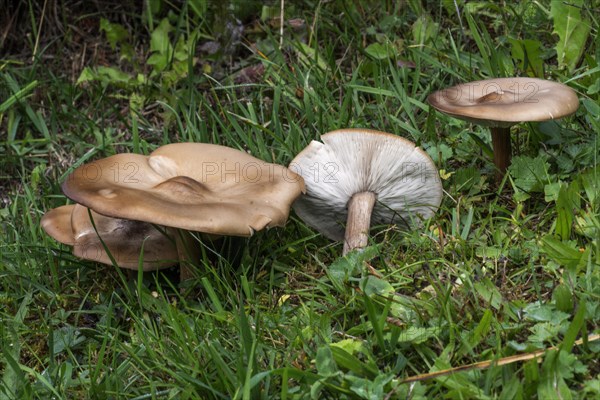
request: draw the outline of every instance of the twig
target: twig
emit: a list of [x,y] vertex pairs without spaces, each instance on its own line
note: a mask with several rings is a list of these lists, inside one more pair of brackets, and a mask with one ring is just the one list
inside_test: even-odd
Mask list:
[[[474,363],[458,367],[412,376],[401,381],[400,384],[415,382],[452,374],[459,372],[477,369],[486,369],[493,366],[500,366],[522,361],[527,361],[545,355],[545,353],[551,350],[557,350],[559,347],[553,346],[548,348],[528,353],[519,354],[502,358],[497,360],[491,360]],[[593,334],[584,339],[588,341],[588,342],[595,341],[600,339],[600,334]],[[585,342],[583,337],[575,342],[575,345],[578,346]]]

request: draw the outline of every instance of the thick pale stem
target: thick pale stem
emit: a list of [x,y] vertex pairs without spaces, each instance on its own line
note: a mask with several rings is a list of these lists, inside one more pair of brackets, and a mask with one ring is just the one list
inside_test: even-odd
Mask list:
[[354,249],[367,247],[368,242],[368,236],[370,228],[371,214],[375,203],[376,197],[375,193],[371,192],[362,192],[353,195],[348,204],[348,215],[345,234],[343,253],[344,255]]
[[180,271],[180,283],[193,277],[192,268],[193,266],[197,266],[201,251],[200,246],[196,239],[193,236],[191,232],[180,229],[178,229],[176,233],[176,245],[179,259]]
[[495,127],[491,128],[492,142],[494,157],[494,163],[497,169],[496,176],[497,183],[503,179],[507,169],[510,164],[511,154],[510,128],[505,128]]

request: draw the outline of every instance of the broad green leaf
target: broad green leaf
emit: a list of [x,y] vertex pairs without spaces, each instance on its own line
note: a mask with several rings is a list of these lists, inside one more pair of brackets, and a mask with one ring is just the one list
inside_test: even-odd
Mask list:
[[315,362],[316,368],[320,375],[327,377],[334,375],[338,372],[337,366],[333,357],[332,351],[329,346],[325,345],[320,347],[317,351]]
[[538,359],[533,359],[526,362],[523,367],[523,374],[525,378],[525,388],[526,394],[529,394],[529,396],[525,398],[531,398],[538,382],[540,378],[539,376]]
[[[453,396],[447,398],[458,399],[474,399],[487,400],[492,398],[486,395],[478,384],[473,382],[473,381],[467,374],[461,373],[451,374],[451,375],[436,377],[435,380],[453,393]],[[452,367],[448,360],[442,357],[438,357],[435,361],[433,366],[429,372],[433,372],[447,369]]]
[[265,22],[278,18],[280,15],[280,7],[278,6],[273,6],[263,5],[261,11],[260,17],[260,21]]
[[162,54],[169,53],[172,47],[169,40],[169,34],[173,29],[169,22],[167,18],[164,18],[161,22],[151,34],[151,52],[157,52]]
[[582,329],[585,322],[586,307],[586,303],[584,300],[580,302],[577,312],[572,321],[565,335],[560,347],[561,351],[568,353],[570,352],[576,340],[578,334]]
[[53,348],[52,350],[53,354],[58,354],[66,350],[71,350],[78,345],[87,339],[75,328],[72,326],[68,325],[63,327],[56,329],[52,331],[53,338],[52,342],[53,344]]
[[467,191],[473,188],[477,189],[475,185],[479,186],[481,179],[481,173],[478,168],[472,167],[468,167],[464,168],[461,168],[455,171],[454,178],[454,182],[457,187],[460,191]]
[[324,71],[328,70],[328,65],[325,60],[326,60],[320,53],[311,47],[304,43],[300,42],[298,44],[299,49],[298,56],[299,60],[303,62],[307,65],[313,65],[313,61],[317,61],[317,66]]
[[362,399],[373,400],[379,400],[385,398],[386,391],[385,386],[394,378],[394,374],[380,374],[373,380],[352,376],[350,375],[346,376],[346,380],[352,382],[350,389]]
[[589,209],[585,209],[581,214],[575,217],[575,229],[578,234],[589,238],[597,241],[598,245],[600,245],[600,215],[596,214]]
[[92,81],[96,79],[96,74],[93,69],[89,67],[85,67],[80,74],[76,82],[76,86],[84,82]]
[[600,78],[599,78],[591,85],[590,85],[587,91],[587,94],[590,95],[594,95],[600,92]]
[[565,357],[561,357],[561,354],[567,354],[559,351],[550,351],[545,357],[542,367],[542,370],[538,387],[538,399],[555,399],[568,400],[573,398],[570,390],[565,381],[564,376],[560,371],[565,369],[562,364],[567,361]]
[[350,354],[354,354],[363,351],[365,346],[363,341],[355,339],[345,339],[338,342],[332,343],[331,344],[332,347],[337,347],[344,350]]
[[540,192],[544,190],[544,186],[549,183],[548,174],[548,170],[549,166],[546,160],[540,156],[533,158],[525,156],[518,156],[513,158],[509,170],[510,174],[513,178],[517,188],[526,192]]
[[600,396],[600,375],[595,378],[590,380],[585,381],[583,384],[582,396],[584,396],[584,398],[599,398]]
[[544,186],[545,201],[548,202],[556,201],[558,197],[560,190],[562,186],[562,182],[554,182]]
[[131,61],[134,57],[134,50],[131,42],[129,33],[122,25],[110,22],[103,18],[100,24],[100,29],[105,32],[106,37],[112,49],[115,50],[119,45],[120,49],[120,54],[121,58]]
[[476,328],[472,331],[466,332],[463,338],[463,344],[459,350],[457,354],[463,355],[467,354],[472,351],[474,347],[478,345],[486,336],[490,329],[491,324],[494,318],[491,310],[487,309],[484,313],[479,323]]
[[147,60],[147,64],[153,66],[153,73],[155,74],[159,73],[165,69],[169,62],[170,58],[169,54],[159,53],[158,52],[151,55]]
[[578,210],[580,207],[579,184],[575,181],[568,185],[566,184],[561,185],[558,196],[556,200],[557,217],[555,227],[555,232],[558,237],[564,240],[568,240],[571,235],[574,216],[573,210]]
[[418,344],[423,343],[432,338],[437,337],[440,333],[440,329],[436,327],[410,327],[399,334],[398,342],[407,343]]
[[597,120],[598,119],[600,119],[600,106],[598,103],[591,99],[583,98],[582,103],[588,113]]
[[571,392],[565,382],[563,378],[559,376],[549,377],[551,376],[544,376],[541,381],[538,387],[538,399],[572,400],[572,396]]
[[453,150],[447,145],[443,143],[434,144],[427,146],[426,150],[429,155],[434,161],[440,165],[446,163],[453,155]]
[[508,383],[504,383],[499,398],[504,399],[508,399],[521,400],[524,398],[523,389],[523,385],[518,376],[514,375],[509,379]]
[[566,208],[575,209],[581,209],[581,204],[580,189],[578,181],[575,180],[568,185],[566,184],[562,186],[557,199],[557,206]]
[[558,35],[559,39],[556,45],[556,49],[559,66],[563,67],[567,67],[570,72],[574,70],[585,49],[585,45],[590,31],[590,26],[588,22],[582,19],[580,11],[584,5],[584,0],[574,0],[567,2],[555,0],[551,2],[551,16],[554,22],[554,33]]
[[492,259],[496,259],[496,260],[502,256],[504,252],[501,248],[497,247],[487,246],[481,246],[476,249],[476,254],[478,257]]
[[550,305],[546,304],[533,303],[526,306],[524,310],[527,319],[533,321],[549,322],[555,325],[561,324],[564,321],[568,319],[570,315],[564,312],[558,311]]
[[478,294],[482,299],[483,301],[488,302],[493,308],[498,309],[502,306],[503,298],[497,287],[492,283],[490,279],[486,277],[479,282],[475,283],[474,287]]
[[84,68],[76,83],[78,85],[85,82],[92,81],[98,81],[105,85],[114,84],[126,86],[137,84],[137,80],[128,74],[114,67],[100,66],[94,69],[87,67]]
[[527,341],[535,345],[540,348],[543,348],[546,341],[550,341],[557,336],[562,327],[559,325],[555,325],[548,322],[543,322],[535,325],[530,329],[532,333],[528,338]]
[[361,282],[360,286],[365,294],[372,297],[377,295],[385,297],[395,292],[393,286],[387,281],[372,275],[367,275]]
[[524,39],[520,40],[510,38],[509,41],[511,44],[511,54],[514,60],[519,61],[518,66],[522,71],[526,72],[529,76],[543,78],[544,76],[543,61],[541,52],[542,44],[539,40]]
[[397,52],[393,45],[389,43],[382,44],[380,43],[373,43],[366,47],[365,51],[368,55],[377,60],[381,60],[393,57],[395,56]]
[[468,134],[474,142],[478,145],[481,150],[487,157],[492,158],[493,158],[493,151],[491,147],[480,137],[476,134],[472,132],[469,132]]
[[563,240],[568,240],[571,235],[571,231],[573,220],[573,214],[571,210],[562,207],[557,209],[557,215],[555,227],[555,232],[558,237]]
[[587,259],[587,253],[589,250],[583,252],[573,246],[561,241],[550,235],[545,235],[541,241],[541,250],[557,263],[570,269],[576,268],[583,260]]
[[431,17],[427,14],[423,14],[417,18],[412,27],[413,39],[414,44],[418,45],[422,45],[426,44],[431,41],[437,36],[439,24],[433,21]]
[[327,275],[336,288],[338,290],[342,291],[346,282],[347,282],[349,278],[359,273],[364,262],[372,259],[378,254],[378,250],[377,246],[370,246],[358,251],[353,251],[343,257],[338,258],[327,270]]
[[386,349],[386,345],[387,343],[384,337],[383,329],[384,329],[385,314],[381,314],[376,308],[371,299],[366,292],[363,297],[365,308],[367,312],[368,319],[371,324],[374,333],[378,344],[381,349]]
[[112,23],[106,19],[102,17],[100,24],[100,30],[105,32],[106,37],[112,49],[114,50],[118,44],[128,39],[129,35],[126,29],[121,25],[116,23]]
[[565,284],[559,284],[554,290],[552,294],[552,299],[554,300],[557,310],[567,313],[572,311],[573,307],[573,295],[569,287]]
[[594,205],[597,199],[600,199],[600,165],[587,171],[581,175],[581,182],[585,192],[590,204]]
[[334,346],[330,346],[330,353],[335,361],[336,364],[342,368],[346,369],[360,376],[373,378],[380,373],[377,368],[373,363],[366,363],[362,361],[357,357],[349,353],[340,347]]

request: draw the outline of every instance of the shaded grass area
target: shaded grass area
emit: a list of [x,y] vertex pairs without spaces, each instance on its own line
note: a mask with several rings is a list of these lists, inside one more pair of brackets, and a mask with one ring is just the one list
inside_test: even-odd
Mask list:
[[[574,339],[598,332],[600,263],[599,114],[598,23],[593,4],[581,7],[580,16],[593,33],[581,44],[586,50],[571,72],[558,62],[549,3],[526,2],[502,7],[484,2],[469,6],[455,2],[372,2],[286,2],[282,41],[279,35],[279,3],[268,6],[190,2],[180,7],[157,1],[163,8],[120,13],[100,7],[91,17],[74,8],[20,8],[24,24],[13,25],[13,32],[30,32],[29,40],[18,42],[18,34],[8,34],[0,70],[1,181],[0,298],[0,398],[429,398],[592,398],[599,394],[598,341],[572,347]],[[362,127],[394,132],[425,148],[440,169],[446,195],[438,214],[417,231],[403,232],[384,226],[373,231],[371,248],[341,259],[341,246],[315,233],[292,214],[286,227],[227,242],[217,251],[208,247],[184,295],[180,294],[175,269],[128,278],[117,268],[78,260],[41,231],[38,221],[46,210],[67,203],[58,186],[75,166],[119,152],[148,153],[162,144],[186,141],[218,143],[247,151],[258,158],[285,165],[318,135],[341,127]],[[577,91],[582,103],[576,115],[557,122],[519,125],[512,130],[516,153],[507,178],[499,186],[494,183],[487,130],[432,111],[424,100],[430,92],[461,82],[495,76],[536,76],[541,70],[545,78],[565,82]],[[408,376],[549,347],[563,349],[544,358],[402,385]],[[524,61],[515,48],[536,48],[523,40],[539,40],[536,56]],[[55,43],[71,44],[60,54]]]

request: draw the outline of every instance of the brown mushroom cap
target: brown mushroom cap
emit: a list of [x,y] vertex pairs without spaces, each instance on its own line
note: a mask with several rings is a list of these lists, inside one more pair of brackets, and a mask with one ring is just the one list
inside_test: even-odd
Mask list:
[[303,179],[283,166],[267,163],[238,150],[218,145],[195,143],[179,143],[162,146],[148,156],[133,154],[119,154],[81,166],[74,171],[62,185],[63,192],[71,199],[107,216],[150,222],[161,225],[208,233],[238,236],[249,236],[255,231],[268,227],[285,225],[292,201],[304,190]]
[[99,235],[119,266],[124,268],[137,270],[142,249],[144,253],[142,266],[143,270],[153,270],[170,267],[178,263],[178,256],[173,233],[167,229],[163,231],[148,223],[107,217],[91,211],[96,230],[93,227],[87,207],[76,204],[59,207],[46,213],[41,220],[41,226],[48,234],[58,241],[73,247],[73,254],[80,258],[111,265],[111,260],[99,238]]
[[477,81],[461,84],[432,93],[427,99],[430,104],[441,112],[482,125],[506,127],[513,125],[519,122],[534,121],[543,121],[557,119],[574,113],[580,104],[575,92],[565,84],[535,78],[519,77],[512,78],[501,78]]
[[75,205],[65,205],[51,210],[45,213],[40,222],[41,226],[46,233],[57,241],[71,246],[75,244],[74,234],[71,225],[71,216]]

